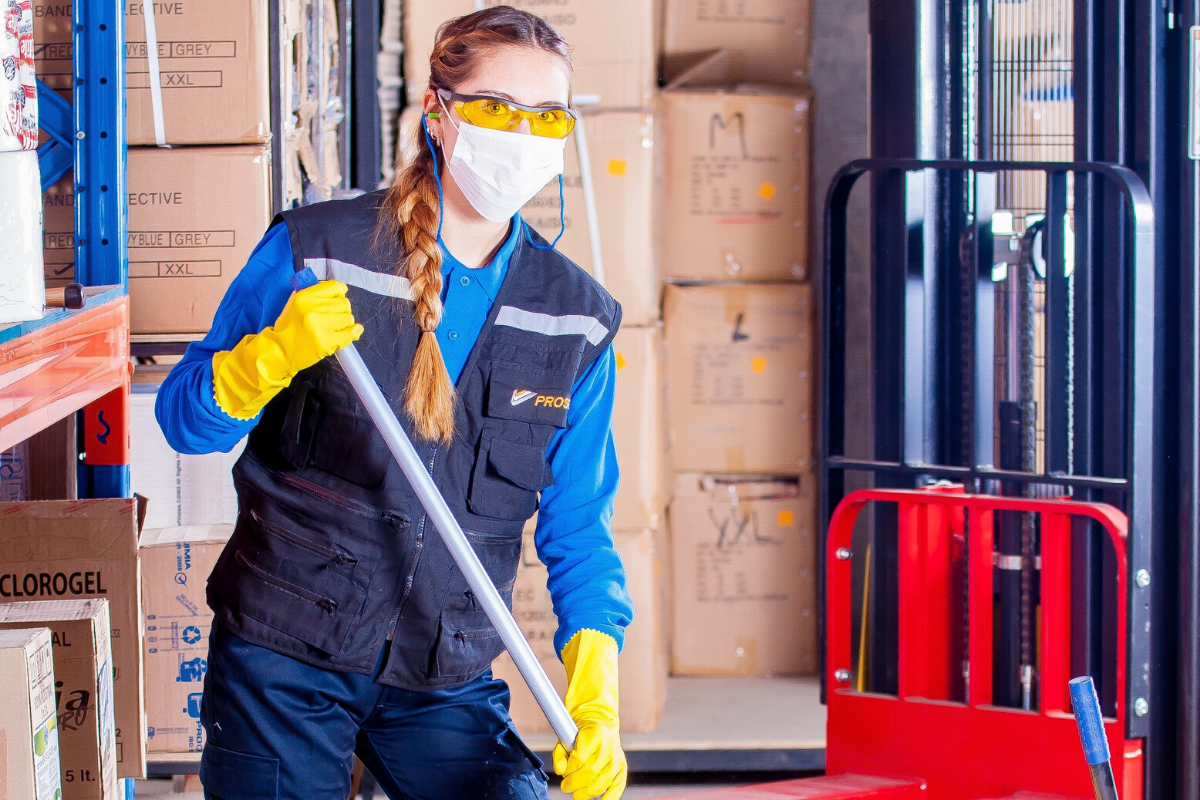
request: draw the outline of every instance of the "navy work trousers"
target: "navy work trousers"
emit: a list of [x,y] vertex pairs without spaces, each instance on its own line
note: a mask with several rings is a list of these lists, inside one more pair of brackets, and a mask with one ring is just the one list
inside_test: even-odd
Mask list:
[[200,716],[207,736],[199,772],[207,800],[348,800],[353,753],[358,755],[391,800],[547,800],[547,779],[540,760],[522,743],[510,721],[508,686],[488,673],[461,687],[423,692],[409,691],[374,683],[372,676],[334,672],[318,668],[240,639],[214,621]]

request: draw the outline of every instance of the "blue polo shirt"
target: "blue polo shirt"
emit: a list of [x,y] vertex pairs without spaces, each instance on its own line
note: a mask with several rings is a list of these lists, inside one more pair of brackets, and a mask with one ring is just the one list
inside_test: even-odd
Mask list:
[[468,268],[454,257],[439,236],[438,242],[443,255],[441,270],[444,279],[441,295],[444,310],[443,317],[435,332],[450,378],[456,382],[484,325],[508,269],[509,262],[523,230],[523,222],[516,216],[506,239],[488,264],[478,268]]
[[[620,645],[633,613],[621,562],[614,548],[610,522],[619,476],[611,423],[616,375],[615,357],[611,345],[579,378],[573,387],[567,427],[556,431],[547,450],[555,483],[542,491],[535,542],[539,556],[549,571],[548,583],[559,625],[555,638],[556,653],[579,631],[586,628],[612,635]],[[197,454],[231,450],[259,421],[235,420],[216,405],[213,386],[212,356],[233,348],[243,339],[274,324],[292,292],[293,254],[285,224],[269,229],[225,294],[204,341],[191,344],[181,361],[171,370],[156,396],[156,416],[168,442],[179,452]],[[516,215],[509,234],[488,265],[470,269],[457,260],[439,239],[443,257],[443,316],[435,332],[450,378],[457,381],[487,319],[526,224]]]

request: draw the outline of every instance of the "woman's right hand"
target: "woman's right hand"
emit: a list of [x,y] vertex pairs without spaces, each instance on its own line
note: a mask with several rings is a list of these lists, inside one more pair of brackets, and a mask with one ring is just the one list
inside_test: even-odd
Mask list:
[[349,301],[346,296],[347,287],[343,282],[327,280],[292,294],[274,325],[255,335],[246,336],[232,350],[216,353],[212,359],[214,397],[219,408],[234,419],[253,420],[266,404],[287,385],[298,372],[316,363],[362,336],[363,327],[355,322]]
[[290,368],[292,375],[316,363],[359,338],[364,328],[354,320],[350,303],[346,296],[347,286],[338,280],[326,280],[292,294],[274,325],[269,330],[277,339]]

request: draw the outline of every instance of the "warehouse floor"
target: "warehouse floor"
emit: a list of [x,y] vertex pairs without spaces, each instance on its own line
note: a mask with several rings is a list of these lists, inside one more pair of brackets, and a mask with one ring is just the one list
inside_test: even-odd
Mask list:
[[[630,786],[623,796],[624,800],[644,800],[648,798],[656,798],[713,788],[727,784],[677,784],[664,785]],[[158,780],[137,781],[136,794],[137,798],[169,798],[169,800],[204,800],[203,793],[198,791],[175,792],[171,779]],[[550,800],[565,800],[570,797],[554,787],[550,792]],[[381,793],[377,793],[374,800],[385,800]]]
[[[655,731],[648,733],[622,733],[622,743],[627,751],[651,750],[774,749],[825,749],[826,710],[819,700],[819,679],[814,676],[799,678],[774,678],[770,677],[724,678],[671,677],[668,682],[667,697],[662,719]],[[555,741],[552,734],[528,734],[523,737],[534,751],[549,752]]]
[[[825,745],[825,707],[819,703],[819,682],[816,677],[794,678],[697,678],[675,677],[668,680],[667,700],[660,724],[653,733],[625,733],[622,738],[627,751],[771,750],[823,749]],[[624,797],[628,800],[665,797],[717,787],[761,782],[791,776],[770,774],[731,774],[694,773],[663,775],[635,775]],[[169,780],[138,781],[137,797],[169,797],[173,800],[204,800],[200,792],[176,790]],[[524,739],[533,749],[547,753],[555,743],[551,734],[528,734]],[[550,800],[566,800],[567,796],[552,787]],[[188,789],[196,788],[196,778],[191,778]]]

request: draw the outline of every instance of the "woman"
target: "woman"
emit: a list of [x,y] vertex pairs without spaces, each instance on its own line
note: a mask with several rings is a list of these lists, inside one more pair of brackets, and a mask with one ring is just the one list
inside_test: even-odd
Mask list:
[[[525,225],[516,211],[562,169],[565,138],[571,130],[569,54],[565,42],[538,17],[498,6],[449,22],[438,33],[417,156],[388,191],[284,212],[231,286],[203,343],[192,345],[161,387],[155,412],[171,444],[184,453],[227,451],[248,433],[248,446],[233,471],[240,504],[237,526],[208,583],[208,600],[215,613],[201,715],[206,738],[200,773],[208,798],[346,800],[352,754],[358,754],[391,798],[547,798],[546,775],[511,727],[507,686],[488,671],[502,645],[330,353],[356,339],[360,352],[405,426],[497,587],[510,602],[524,522],[540,507],[536,540],[560,624],[555,641],[570,679],[566,702],[581,731],[572,755],[556,748],[553,765],[574,797],[618,800],[625,786],[626,766],[618,735],[616,658],[632,610],[609,528],[617,471],[611,429],[615,367],[611,341],[620,323],[621,309],[603,289]],[[293,294],[288,278],[308,266],[324,280]]]

